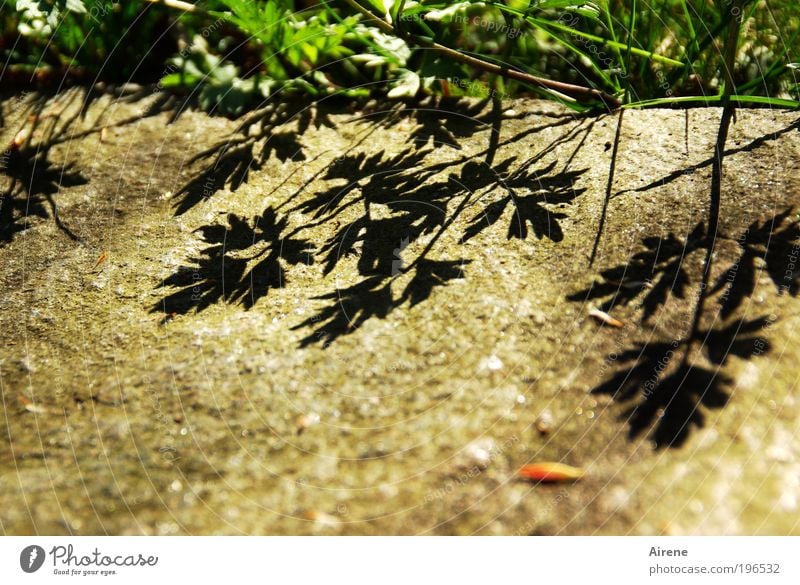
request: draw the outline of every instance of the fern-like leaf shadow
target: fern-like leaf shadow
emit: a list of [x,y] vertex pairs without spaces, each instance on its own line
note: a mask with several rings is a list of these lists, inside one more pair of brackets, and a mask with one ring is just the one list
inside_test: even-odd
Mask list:
[[601,279],[585,289],[567,297],[572,301],[602,300],[599,309],[608,312],[618,306],[627,306],[639,297],[643,323],[651,318],[661,306],[666,303],[670,295],[684,300],[690,281],[686,266],[686,260],[693,253],[707,247],[704,223],[697,223],[686,239],[680,239],[671,233],[664,237],[651,236],[643,240],[644,250],[634,254],[630,261],[600,272]]
[[690,340],[662,341],[635,345],[617,356],[618,371],[605,381],[593,389],[592,393],[611,395],[615,401],[628,405],[621,415],[628,422],[630,438],[636,438],[649,429],[653,431],[651,437],[657,447],[678,447],[684,444],[692,429],[702,427],[705,421],[704,409],[719,409],[727,404],[734,381],[720,369],[733,356],[746,360],[768,353],[771,344],[759,334],[768,326],[769,318],[761,317],[750,321],[734,322],[721,328],[697,332],[694,339],[702,342],[702,353],[709,365],[702,365],[696,360],[678,357],[686,354]]
[[167,317],[173,313],[184,314],[192,311],[199,312],[222,300],[231,303],[239,302],[249,309],[272,289],[286,287],[286,277],[284,264],[294,265],[313,262],[314,246],[307,241],[284,234],[288,221],[277,217],[273,209],[269,208],[260,216],[250,221],[234,214],[229,214],[227,225],[204,226],[198,230],[207,245],[201,253],[164,280],[161,287],[177,289],[151,308],[151,312],[163,312]]
[[554,210],[550,206],[567,206],[586,191],[582,188],[576,188],[575,184],[586,170],[555,172],[555,162],[539,170],[530,170],[527,162],[511,173],[507,171],[513,159],[509,159],[499,166],[496,182],[506,193],[499,199],[485,206],[484,210],[474,217],[462,237],[461,242],[470,240],[489,227],[495,225],[504,215],[510,203],[514,207],[507,233],[507,238],[527,239],[529,232],[529,223],[537,239],[547,238],[555,242],[562,242],[564,235],[559,221],[569,217],[565,214]]
[[[704,425],[707,410],[725,407],[736,381],[727,373],[732,358],[747,361],[768,354],[773,345],[765,336],[775,317],[745,318],[737,315],[744,301],[755,294],[759,285],[760,264],[779,294],[798,295],[798,272],[794,269],[800,249],[800,225],[790,208],[766,220],[755,221],[735,240],[739,249],[739,256],[722,271],[715,284],[700,294],[716,301],[717,311],[706,310],[713,319],[713,326],[705,329],[697,327],[681,338],[635,344],[612,359],[618,370],[591,391],[612,396],[614,400],[627,406],[621,415],[628,421],[630,437],[634,438],[649,430],[656,447],[676,447],[684,444],[693,429]],[[641,297],[643,321],[662,308],[669,294],[683,299],[693,283],[684,265],[690,254],[711,245],[701,222],[682,240],[670,234],[664,239],[650,237],[643,240],[644,251],[634,254],[630,261],[601,272],[604,281],[569,297],[573,301],[584,302],[588,299],[607,299],[601,307],[607,310]],[[718,235],[718,241],[731,241],[723,235]],[[651,286],[642,286],[642,281],[649,281]],[[701,298],[696,306],[704,307]]]
[[[304,148],[299,138],[310,125],[334,127],[326,111],[303,101],[296,103],[282,103],[272,104],[245,117],[233,133],[190,159],[188,164],[203,163],[207,166],[190,179],[178,192],[175,214],[181,215],[226,187],[235,191],[249,180],[251,172],[260,170],[272,156],[282,161],[306,161]],[[289,128],[296,123],[296,129]]]

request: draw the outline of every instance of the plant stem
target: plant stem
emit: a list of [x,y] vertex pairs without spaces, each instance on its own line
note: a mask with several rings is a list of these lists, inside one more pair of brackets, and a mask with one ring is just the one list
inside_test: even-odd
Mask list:
[[499,75],[538,87],[558,92],[574,98],[587,100],[598,99],[604,103],[612,110],[619,108],[621,104],[615,97],[599,90],[538,77],[515,69],[511,69],[461,52],[442,45],[430,39],[413,35],[400,34],[394,26],[374,14],[354,0],[345,0],[345,2],[365,17],[371,19],[383,32],[409,40],[420,46],[433,49],[453,60],[482,70],[492,74]]
[[730,24],[729,34],[725,48],[724,63],[725,87],[722,98],[723,111],[717,138],[715,142],[711,181],[708,230],[706,236],[707,247],[700,292],[694,314],[686,350],[683,360],[684,365],[688,363],[693,345],[697,343],[704,344],[707,340],[697,338],[705,304],[707,298],[716,241],[718,237],[721,205],[721,194],[725,148],[731,122],[735,115],[735,107],[731,102],[731,96],[735,90],[733,75],[733,69],[737,52],[740,26],[740,18],[745,0],[734,0],[734,5],[732,9],[733,19]]

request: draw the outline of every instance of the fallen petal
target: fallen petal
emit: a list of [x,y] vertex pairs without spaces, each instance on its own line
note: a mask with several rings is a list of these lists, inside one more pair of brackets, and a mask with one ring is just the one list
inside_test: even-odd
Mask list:
[[585,474],[583,469],[556,462],[542,462],[523,466],[518,472],[520,476],[530,480],[547,483],[552,482],[561,482],[574,481],[579,479]]
[[603,323],[616,328],[620,328],[624,327],[624,323],[614,318],[607,313],[602,311],[598,309],[591,309],[588,314]]

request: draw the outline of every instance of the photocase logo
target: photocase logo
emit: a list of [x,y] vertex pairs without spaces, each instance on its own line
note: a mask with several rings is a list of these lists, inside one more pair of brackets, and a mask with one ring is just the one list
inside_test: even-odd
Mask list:
[[40,569],[45,560],[45,552],[43,548],[37,545],[30,545],[23,549],[20,555],[20,565],[23,571],[27,573],[33,573]]

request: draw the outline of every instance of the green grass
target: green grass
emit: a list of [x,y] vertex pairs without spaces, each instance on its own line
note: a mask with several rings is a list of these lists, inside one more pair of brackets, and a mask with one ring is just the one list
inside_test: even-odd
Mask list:
[[[720,102],[726,89],[740,105],[796,107],[800,89],[796,62],[800,62],[800,8],[791,0],[609,0],[576,4],[575,0],[433,1],[333,0],[301,3],[290,0],[214,0],[188,5],[181,1],[17,0],[2,4],[3,20],[0,42],[4,64],[0,84],[134,80],[153,82],[195,98],[204,108],[235,116],[279,91],[319,96],[323,95],[412,97],[419,94],[480,95],[484,88],[499,88],[505,96],[537,94],[583,110],[618,101],[627,107],[708,105]],[[726,57],[734,63],[731,77],[726,76]],[[592,94],[568,89],[572,86],[592,90]],[[734,9],[740,10],[741,24],[737,26]]]

